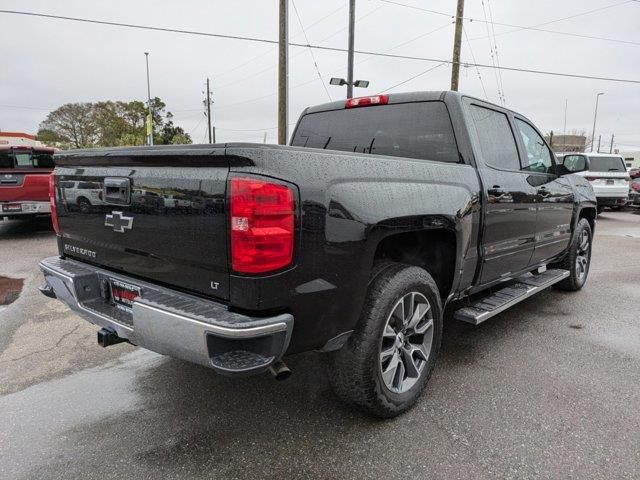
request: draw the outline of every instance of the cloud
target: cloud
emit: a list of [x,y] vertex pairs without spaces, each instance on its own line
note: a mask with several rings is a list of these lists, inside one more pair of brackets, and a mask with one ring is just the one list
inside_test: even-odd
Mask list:
[[[0,129],[34,132],[49,111],[66,102],[144,99],[147,93],[143,51],[150,51],[152,95],[161,97],[175,115],[176,123],[184,127],[198,143],[205,139],[206,122],[201,112],[205,78],[211,77],[214,103],[213,116],[219,141],[262,141],[266,131],[268,141],[275,141],[276,110],[277,50],[271,45],[0,14],[3,21],[3,67],[0,77]],[[562,132],[566,99],[568,103],[567,129],[591,130],[595,93],[602,91],[597,132],[608,138],[613,132],[625,144],[640,145],[638,85],[552,77],[503,71],[501,77],[507,106],[523,113],[545,131]],[[259,0],[171,2],[167,0],[88,2],[76,0],[5,0],[3,8],[273,39],[277,39],[277,1]],[[500,65],[615,77],[640,79],[640,63],[629,60],[637,57],[638,46],[525,30],[509,33],[514,28],[495,26],[495,44],[488,40],[486,25],[477,21],[465,22],[469,42],[463,41],[462,59],[491,64],[491,47],[497,51]],[[356,45],[357,49],[439,58],[451,58],[453,27],[449,18],[373,0],[357,2]],[[638,41],[637,24],[640,4],[633,2],[541,27],[571,33]],[[347,45],[347,11],[344,0],[295,0],[310,43],[342,47]],[[581,0],[524,2],[490,0],[494,21],[520,25],[533,25],[604,6],[601,2]],[[290,122],[294,122],[303,107],[329,101],[307,48],[290,47]],[[355,77],[370,80],[370,88],[356,90],[357,94],[375,93],[435,66],[425,62],[356,55]],[[460,90],[497,102],[499,78],[491,69],[480,69],[482,84],[475,68],[462,68]],[[450,66],[443,66],[402,85],[397,91],[440,90],[449,88]],[[346,53],[314,51],[319,70],[327,83],[330,76],[346,76]],[[290,40],[305,43],[296,14],[290,9]],[[465,18],[485,19],[481,2],[466,2]],[[430,1],[429,9],[453,13],[453,0]],[[346,88],[326,86],[333,100],[344,96]],[[414,0],[401,0],[405,3],[422,5]]]

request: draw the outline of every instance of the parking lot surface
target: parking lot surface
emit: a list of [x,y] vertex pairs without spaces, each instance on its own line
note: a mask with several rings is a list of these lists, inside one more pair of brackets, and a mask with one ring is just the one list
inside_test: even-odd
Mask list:
[[266,375],[238,380],[219,377],[210,370],[123,344],[104,349],[96,346],[96,328],[79,319],[58,302],[44,297],[36,290],[41,281],[36,261],[56,253],[55,240],[46,220],[24,224],[13,222],[0,223],[0,276],[25,281],[18,299],[0,309],[0,479],[127,478],[448,478],[640,478],[640,226],[640,214],[606,211],[598,220],[589,282],[580,293],[545,291],[477,327],[449,320],[445,331],[443,352],[428,388],[413,410],[394,420],[382,421],[368,418],[341,404],[330,390],[320,353],[300,355],[288,361],[294,375],[280,383]]

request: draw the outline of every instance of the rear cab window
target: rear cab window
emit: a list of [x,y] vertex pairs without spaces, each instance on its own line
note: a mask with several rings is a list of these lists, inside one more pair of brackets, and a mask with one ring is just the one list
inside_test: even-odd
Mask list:
[[622,158],[613,156],[611,157],[589,156],[589,171],[596,172],[627,172],[626,167]]
[[518,171],[521,167],[515,138],[506,113],[472,104],[469,106],[471,114],[471,118],[476,131],[481,154],[485,164],[498,169]]
[[295,132],[291,145],[304,147],[429,160],[454,163],[460,162],[460,158],[449,114],[444,102],[438,101],[390,104],[310,113],[303,116]]
[[27,149],[11,149],[0,151],[0,168],[9,169],[17,169],[22,170],[35,168],[44,169],[53,169],[54,167],[53,153],[46,151],[42,151]]

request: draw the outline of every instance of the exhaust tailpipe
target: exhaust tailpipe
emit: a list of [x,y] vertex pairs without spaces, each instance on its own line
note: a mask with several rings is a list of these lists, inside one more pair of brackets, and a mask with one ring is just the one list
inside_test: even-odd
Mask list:
[[281,381],[289,378],[292,372],[288,367],[282,360],[278,360],[272,364],[269,368],[269,372],[273,375],[276,380]]

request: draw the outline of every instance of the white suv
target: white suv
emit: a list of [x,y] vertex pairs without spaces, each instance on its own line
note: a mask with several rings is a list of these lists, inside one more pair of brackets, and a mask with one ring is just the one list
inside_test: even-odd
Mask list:
[[76,205],[85,213],[91,211],[93,206],[102,205],[106,204],[103,200],[102,186],[99,182],[83,181],[62,181],[60,184],[62,195],[67,204]]
[[563,156],[563,165],[571,171],[577,171],[577,175],[583,176],[592,184],[597,200],[598,214],[606,207],[620,207],[627,204],[630,185],[630,178],[622,156],[613,154],[591,153],[567,153],[558,156]]

